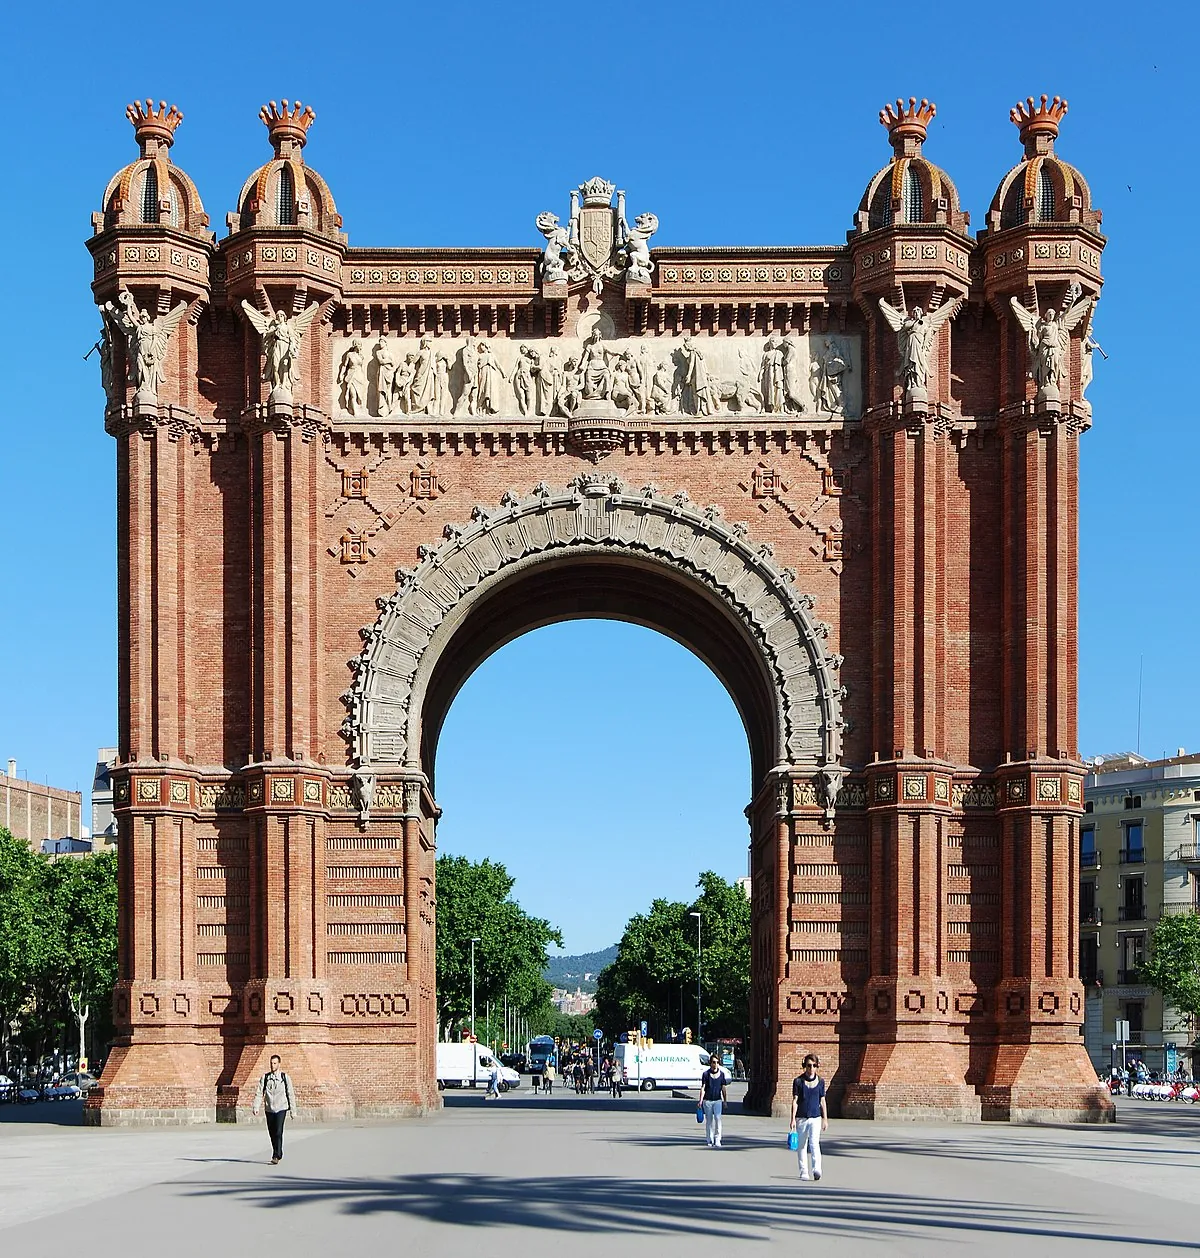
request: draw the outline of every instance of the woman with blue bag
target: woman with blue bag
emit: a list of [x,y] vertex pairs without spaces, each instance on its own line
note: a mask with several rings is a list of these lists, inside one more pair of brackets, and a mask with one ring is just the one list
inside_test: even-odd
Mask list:
[[727,1078],[716,1053],[710,1056],[709,1069],[701,1075],[701,1103],[697,1111],[697,1122],[704,1121],[706,1142],[710,1148],[722,1148],[722,1108],[727,1095],[726,1088]]

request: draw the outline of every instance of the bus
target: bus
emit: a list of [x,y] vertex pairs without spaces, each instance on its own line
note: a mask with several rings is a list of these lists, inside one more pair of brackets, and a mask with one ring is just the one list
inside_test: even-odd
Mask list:
[[531,1073],[538,1074],[543,1073],[547,1063],[552,1062],[557,1070],[557,1051],[554,1037],[547,1035],[533,1037],[529,1045],[529,1069]]

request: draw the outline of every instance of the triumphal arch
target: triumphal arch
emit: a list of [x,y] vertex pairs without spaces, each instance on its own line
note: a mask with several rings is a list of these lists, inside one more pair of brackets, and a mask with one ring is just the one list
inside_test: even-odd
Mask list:
[[[1011,111],[1025,152],[1003,179],[975,235],[950,177],[923,154],[932,104],[900,101],[881,113],[893,154],[865,188],[844,243],[817,247],[651,246],[660,222],[639,199],[597,176],[530,221],[528,239],[510,248],[350,248],[331,190],[303,155],[314,111],[286,100],[261,111],[274,155],[246,180],[218,239],[192,182],[169,156],[181,113],[150,101],[128,108],[141,154],[109,183],[91,237],[108,430],[117,442],[120,610],[120,760],[113,774],[121,857],[121,975],[115,997],[118,1039],[88,1113],[95,1122],[194,1121],[243,1117],[268,1051],[280,1048],[309,1111],[329,1117],[435,1108],[435,747],[448,706],[474,666],[527,629],[571,617],[622,617],[670,634],[704,659],[728,688],[744,720],[752,758],[752,1107],[781,1109],[804,1050],[818,1049],[844,1115],[1096,1119],[1110,1114],[1081,1045],[1077,881],[1083,774],[1076,739],[1077,480],[1103,240],[1085,179],[1055,152],[1066,103],[1041,97]],[[563,728],[607,698],[564,676]],[[536,799],[538,772],[500,739],[496,746]],[[654,720],[670,739],[671,714],[630,711],[629,721]]]

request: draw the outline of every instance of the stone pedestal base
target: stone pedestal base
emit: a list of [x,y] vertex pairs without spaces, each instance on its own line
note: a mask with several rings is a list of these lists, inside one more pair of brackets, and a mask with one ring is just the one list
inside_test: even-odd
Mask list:
[[972,1123],[981,1121],[981,1101],[976,1091],[966,1080],[968,1066],[966,1049],[959,1050],[944,1042],[913,1040],[900,1042],[869,1044],[864,1052],[858,1080],[847,1084],[839,1109],[842,1117],[892,1122],[920,1121]]
[[1024,1123],[1093,1123],[1116,1122],[1116,1108],[1107,1087],[1096,1081],[1094,1068],[1081,1045],[1043,1044],[1003,1044],[998,1047],[987,1081],[981,1090],[984,1118],[991,1120]]

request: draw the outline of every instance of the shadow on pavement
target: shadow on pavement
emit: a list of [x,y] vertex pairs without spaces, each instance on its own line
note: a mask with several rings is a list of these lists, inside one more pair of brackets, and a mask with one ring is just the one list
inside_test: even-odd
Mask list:
[[532,1177],[516,1180],[499,1176],[431,1174],[377,1179],[274,1177],[238,1187],[226,1181],[187,1185],[193,1195],[226,1198],[275,1211],[310,1204],[360,1216],[391,1214],[462,1228],[522,1227],[580,1234],[606,1233],[648,1236],[721,1236],[732,1239],[761,1237],[766,1228],[839,1239],[882,1240],[903,1238],[908,1244],[921,1237],[969,1241],[1003,1237],[1085,1241],[1097,1247],[1139,1245],[1196,1250],[1192,1242],[1106,1232],[1094,1219],[1074,1211],[1037,1209],[1026,1204],[854,1191],[792,1182],[761,1185],[728,1185],[696,1180],[614,1179],[593,1177]]

